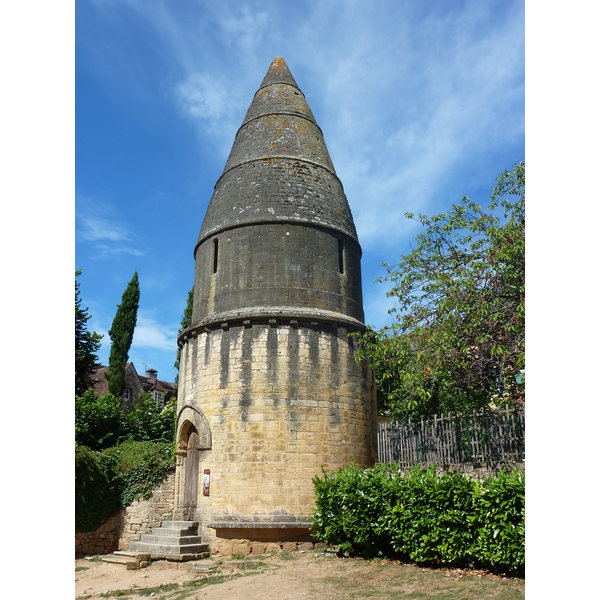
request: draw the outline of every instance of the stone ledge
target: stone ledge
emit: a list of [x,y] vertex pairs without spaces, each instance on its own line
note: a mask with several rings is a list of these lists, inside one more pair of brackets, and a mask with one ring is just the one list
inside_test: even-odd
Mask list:
[[310,529],[312,526],[312,522],[304,521],[255,521],[251,522],[239,521],[212,521],[206,526],[216,529]]
[[221,329],[223,324],[227,323],[228,328],[234,325],[249,327],[254,323],[274,326],[269,322],[274,320],[278,323],[296,328],[304,323],[308,326],[314,327],[321,323],[329,325],[335,325],[353,330],[364,331],[366,327],[362,322],[354,318],[334,311],[310,309],[301,307],[269,306],[261,307],[249,307],[210,315],[197,322],[180,334],[177,341],[180,348],[191,338],[212,329]]

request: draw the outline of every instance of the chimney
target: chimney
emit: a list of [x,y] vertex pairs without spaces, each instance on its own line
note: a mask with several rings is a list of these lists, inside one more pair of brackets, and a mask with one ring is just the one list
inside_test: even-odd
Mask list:
[[157,370],[150,368],[151,369],[147,369],[145,375],[146,377],[155,381],[157,380]]

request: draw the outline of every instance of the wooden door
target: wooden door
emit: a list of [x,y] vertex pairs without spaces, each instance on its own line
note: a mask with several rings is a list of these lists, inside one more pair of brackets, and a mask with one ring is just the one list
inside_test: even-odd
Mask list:
[[192,425],[188,435],[186,465],[186,471],[184,493],[184,504],[183,508],[184,520],[193,520],[197,503],[199,468],[199,456],[198,452],[199,438],[197,430]]

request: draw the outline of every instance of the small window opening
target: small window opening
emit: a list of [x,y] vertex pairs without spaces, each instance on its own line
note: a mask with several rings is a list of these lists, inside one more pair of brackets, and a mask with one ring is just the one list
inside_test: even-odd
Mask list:
[[213,274],[217,273],[218,259],[218,239],[214,239],[213,244]]
[[342,275],[344,272],[344,244],[342,240],[338,240],[338,244],[339,264],[339,271]]

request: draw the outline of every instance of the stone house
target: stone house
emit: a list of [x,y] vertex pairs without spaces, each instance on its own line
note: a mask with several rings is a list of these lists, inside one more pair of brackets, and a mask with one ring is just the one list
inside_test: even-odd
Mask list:
[[[175,392],[175,384],[173,383],[158,379],[156,370],[151,368],[146,370],[144,376],[138,374],[133,363],[128,361],[125,371],[125,389],[122,398],[124,404],[135,404],[139,396],[149,392],[157,404],[163,405]],[[108,383],[104,374],[108,371],[108,366],[98,365],[92,377],[94,384],[93,388],[95,396],[99,396],[108,393]]]

